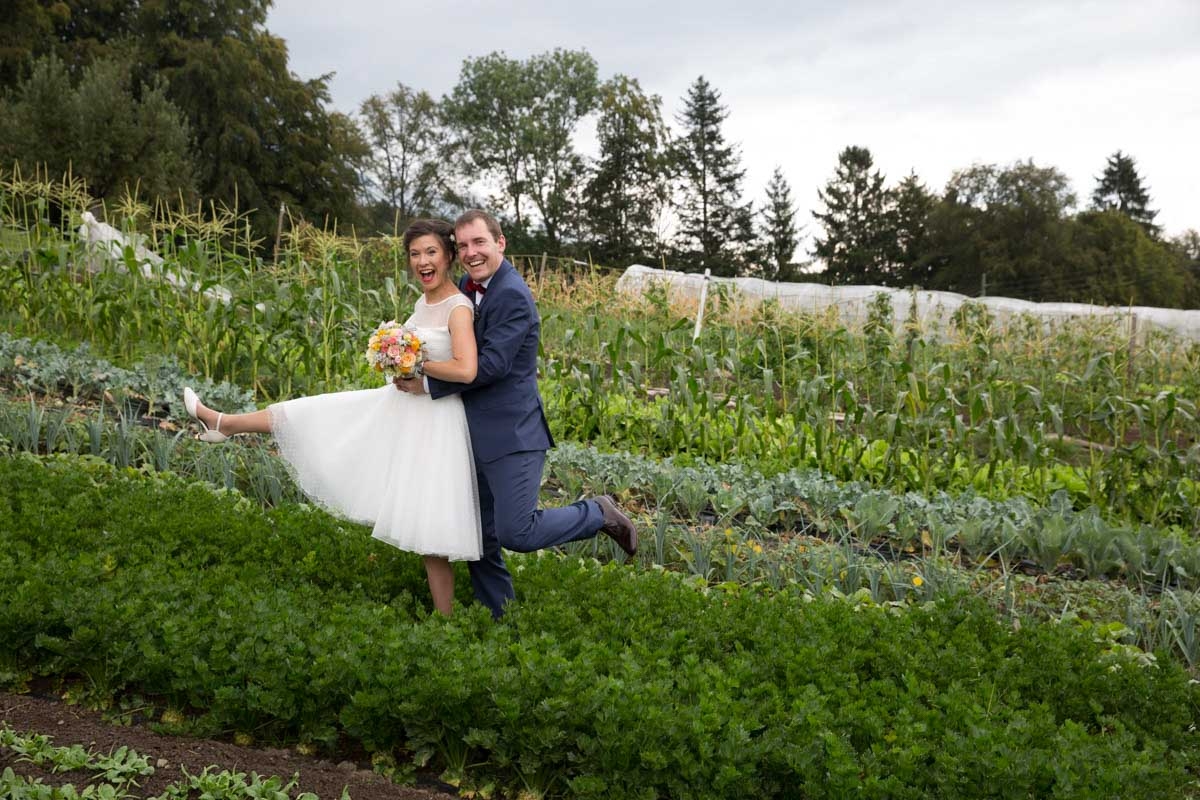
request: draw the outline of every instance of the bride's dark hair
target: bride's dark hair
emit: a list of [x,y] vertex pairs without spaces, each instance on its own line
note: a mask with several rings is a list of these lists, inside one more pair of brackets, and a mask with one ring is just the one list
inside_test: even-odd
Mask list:
[[416,219],[410,223],[403,236],[404,246],[406,253],[414,240],[423,236],[430,235],[437,236],[441,241],[443,247],[453,263],[456,255],[456,248],[453,237],[454,229],[450,223],[437,219]]

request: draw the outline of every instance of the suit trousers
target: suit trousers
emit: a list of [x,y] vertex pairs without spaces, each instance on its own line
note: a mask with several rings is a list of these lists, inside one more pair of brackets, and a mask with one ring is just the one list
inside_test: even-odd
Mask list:
[[538,497],[546,455],[545,451],[527,451],[510,454],[486,463],[476,461],[482,529],[482,554],[480,560],[468,562],[475,598],[488,607],[496,618],[502,615],[504,604],[514,597],[512,580],[505,564],[502,549],[520,552],[530,552],[595,536],[603,524],[603,515],[596,501],[579,501],[561,508],[537,509]]

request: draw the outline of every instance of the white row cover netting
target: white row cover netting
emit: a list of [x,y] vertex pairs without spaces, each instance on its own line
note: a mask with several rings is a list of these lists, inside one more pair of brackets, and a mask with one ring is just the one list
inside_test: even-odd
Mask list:
[[[178,290],[200,291],[200,285],[186,273],[166,266],[162,257],[144,246],[145,237],[138,234],[126,235],[108,223],[98,221],[91,212],[83,212],[77,234],[80,240],[85,243],[87,251],[87,267],[90,272],[99,271],[106,262],[111,262],[124,271],[126,263],[125,250],[132,247],[132,261],[138,266],[144,278],[165,280]],[[203,296],[228,304],[231,300],[230,292],[222,286],[214,286],[203,290]]]
[[[954,314],[964,302],[976,302],[987,308],[997,325],[1004,326],[1015,317],[1024,316],[1042,320],[1049,326],[1084,317],[1103,318],[1133,326],[1134,330],[1145,331],[1147,327],[1159,329],[1192,341],[1200,342],[1200,310],[1185,310],[1138,306],[1102,306],[1079,303],[1040,303],[1001,297],[974,298],[951,292],[899,289],[877,286],[833,286],[809,283],[777,283],[755,278],[728,278],[708,277],[710,295],[718,285],[733,291],[735,302],[753,303],[771,299],[787,310],[823,314],[835,308],[839,319],[850,325],[860,325],[867,320],[869,307],[875,296],[882,293],[890,297],[895,328],[899,331],[908,319],[915,316],[924,331],[947,330]],[[618,278],[617,291],[640,294],[653,285],[664,286],[672,298],[699,301],[706,279],[704,275],[632,265]]]

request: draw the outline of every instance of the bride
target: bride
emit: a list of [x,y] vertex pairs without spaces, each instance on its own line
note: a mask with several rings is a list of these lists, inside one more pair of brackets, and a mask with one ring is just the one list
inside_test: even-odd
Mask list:
[[[325,394],[289,400],[249,414],[222,414],[204,405],[190,387],[184,390],[185,409],[202,425],[201,441],[221,442],[233,435],[252,432],[272,433],[287,467],[307,497],[340,517],[374,526],[372,536],[407,551],[422,554],[434,605],[441,614],[451,614],[453,599],[453,560],[478,560],[481,552],[481,531],[477,484],[465,414],[458,395],[434,402],[430,396],[404,393],[389,383],[378,388]],[[449,277],[455,251],[451,224],[438,220],[416,220],[408,227],[403,238],[412,272],[424,290],[405,326],[416,329],[425,347],[424,373],[440,380],[468,383],[476,378],[477,350],[473,326],[473,304]]]

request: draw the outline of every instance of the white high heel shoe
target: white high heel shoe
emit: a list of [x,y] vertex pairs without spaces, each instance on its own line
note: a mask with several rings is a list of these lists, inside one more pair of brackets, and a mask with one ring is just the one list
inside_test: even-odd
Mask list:
[[189,387],[185,387],[183,394],[185,409],[192,418],[197,420],[204,430],[195,437],[199,440],[210,443],[223,443],[230,437],[218,430],[223,414],[218,412],[216,423],[211,429],[198,417],[197,410],[199,399],[196,393]]

